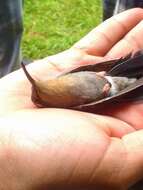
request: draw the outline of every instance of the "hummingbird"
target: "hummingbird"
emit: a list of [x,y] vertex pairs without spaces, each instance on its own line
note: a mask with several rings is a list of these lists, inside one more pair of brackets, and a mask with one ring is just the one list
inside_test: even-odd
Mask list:
[[122,100],[132,99],[129,95],[136,91],[143,86],[143,54],[141,50],[134,55],[130,54],[123,58],[103,62],[90,65],[83,66],[77,67],[54,78],[46,80],[42,80],[41,76],[38,80],[33,79],[31,75],[28,72],[23,62],[21,64],[24,71],[28,79],[32,85],[32,89],[31,98],[34,104],[38,107],[68,108],[80,110],[90,110],[90,108],[95,108],[108,103],[109,102],[120,102]]

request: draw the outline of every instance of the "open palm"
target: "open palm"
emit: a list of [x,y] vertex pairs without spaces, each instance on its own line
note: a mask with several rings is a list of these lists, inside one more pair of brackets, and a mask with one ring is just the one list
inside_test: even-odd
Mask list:
[[[15,174],[12,179],[18,178],[19,189],[45,189],[49,187],[56,188],[56,187],[75,188],[83,187],[87,188],[114,189],[125,189],[137,181],[142,178],[143,153],[143,121],[142,117],[143,113],[143,103],[124,104],[111,109],[107,108],[103,113],[105,115],[99,115],[63,109],[45,108],[40,109],[35,107],[31,100],[31,85],[21,69],[8,75],[0,80],[0,106],[1,122],[3,126],[0,132],[3,152],[7,152],[13,162],[4,165],[4,171],[10,167]],[[64,52],[34,62],[27,66],[27,69],[32,76],[37,79],[41,77],[46,78],[61,74],[64,71],[79,65],[94,63],[105,60],[123,56],[131,52],[136,51],[143,47],[142,35],[143,31],[143,25],[141,21],[143,18],[143,10],[139,9],[132,9],[111,18],[97,27],[72,47]],[[15,183],[10,180],[5,182],[14,187]],[[7,160],[7,154],[4,155]]]

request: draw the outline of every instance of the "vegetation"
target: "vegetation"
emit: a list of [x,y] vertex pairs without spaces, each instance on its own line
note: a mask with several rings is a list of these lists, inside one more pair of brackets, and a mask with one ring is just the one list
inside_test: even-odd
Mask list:
[[72,44],[78,40],[87,33],[98,24],[101,22],[102,16],[101,0],[43,0],[26,0],[24,7],[24,29],[25,27],[22,44],[23,57],[30,59],[36,59],[44,57],[53,54],[57,53],[65,49],[69,48]]

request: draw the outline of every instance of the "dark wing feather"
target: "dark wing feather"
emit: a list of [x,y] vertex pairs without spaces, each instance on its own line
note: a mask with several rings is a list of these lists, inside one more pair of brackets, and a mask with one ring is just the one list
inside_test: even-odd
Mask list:
[[120,64],[118,64],[111,69],[108,73],[108,75],[115,76],[125,76],[131,78],[138,78],[143,77],[143,51],[138,51],[138,52],[133,55],[133,56],[128,59],[124,61],[121,61]]
[[79,66],[73,69],[66,71],[63,73],[61,74],[63,75],[77,72],[86,71],[90,71],[97,72],[106,71],[108,72],[112,67],[116,65],[116,63],[120,60],[118,59],[114,60],[111,60],[103,62],[92,64],[85,65],[83,66]]
[[121,63],[126,61],[130,59],[132,55],[131,53],[126,56],[121,58],[120,58],[106,61],[93,64],[84,65],[82,66],[78,66],[69,70],[66,71],[61,74],[60,76],[62,75],[66,75],[66,74],[78,72],[83,71],[88,71],[99,72],[104,71],[108,72],[113,68],[116,66],[120,65]]

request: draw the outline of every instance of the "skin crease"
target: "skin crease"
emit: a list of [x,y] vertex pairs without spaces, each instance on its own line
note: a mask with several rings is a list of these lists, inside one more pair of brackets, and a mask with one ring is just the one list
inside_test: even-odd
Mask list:
[[[120,105],[116,107],[106,108],[106,112],[101,109],[102,115],[85,113],[71,110],[61,109],[36,108],[31,101],[31,85],[21,69],[0,79],[0,119],[1,123],[0,138],[0,181],[0,189],[21,190],[26,190],[65,189],[98,189],[102,190],[115,189],[124,190],[142,178],[143,172],[143,121],[142,117],[143,113],[143,103],[138,103]],[[143,31],[143,9],[136,8],[122,13],[111,18],[94,29],[86,36],[69,49],[64,52],[37,61],[27,66],[27,69],[32,76],[36,78],[58,75],[62,72],[79,65],[88,64],[123,56],[132,51],[136,51],[143,47],[142,35]]]

